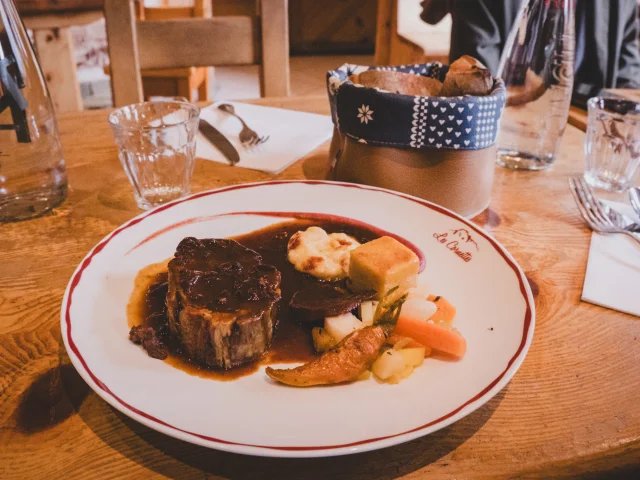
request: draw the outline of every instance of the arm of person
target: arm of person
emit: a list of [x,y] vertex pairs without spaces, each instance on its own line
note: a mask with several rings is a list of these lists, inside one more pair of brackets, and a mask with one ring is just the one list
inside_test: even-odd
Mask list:
[[636,4],[630,13],[625,25],[620,55],[618,62],[618,75],[616,79],[616,88],[640,88],[640,43],[639,39],[640,29],[640,21],[638,17],[638,7]]
[[521,0],[422,0],[423,11],[420,17],[429,24],[436,24],[450,12],[453,18],[450,59],[453,61],[464,55],[469,55],[479,60],[484,64],[495,74],[499,64],[500,55],[507,36],[512,27],[521,4]]
[[451,13],[455,20],[452,31],[451,54],[451,61],[463,55],[469,55],[481,61],[495,76],[499,64],[500,56],[504,44],[504,40],[500,25],[505,21],[504,8],[511,0],[475,0],[471,2],[457,2],[452,7]]
[[438,24],[445,16],[451,12],[451,0],[423,0],[421,3],[422,8],[421,19],[427,23],[434,25]]

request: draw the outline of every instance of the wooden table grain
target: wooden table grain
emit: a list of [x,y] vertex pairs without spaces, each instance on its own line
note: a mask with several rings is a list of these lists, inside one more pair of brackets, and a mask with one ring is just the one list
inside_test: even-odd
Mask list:
[[[550,172],[519,172],[498,168],[490,210],[475,220],[507,247],[528,275],[536,297],[537,319],[534,340],[526,360],[510,384],[481,409],[445,429],[409,443],[374,452],[323,459],[272,459],[229,454],[188,444],[153,431],[118,413],[89,389],[71,365],[61,341],[59,315],[63,292],[72,272],[91,247],[119,225],[139,213],[117,155],[103,110],[61,115],[59,120],[70,185],[69,200],[46,216],[26,222],[0,225],[0,479],[60,478],[154,478],[355,479],[582,478],[631,478],[640,474],[640,363],[639,359],[640,319],[579,301],[591,235],[579,217],[567,187],[567,176],[581,171],[583,132],[568,126],[557,163]],[[327,170],[328,142],[277,176],[198,159],[193,184],[195,191],[244,182],[282,178],[323,178]],[[329,113],[325,97],[263,100],[259,103],[306,111]]]

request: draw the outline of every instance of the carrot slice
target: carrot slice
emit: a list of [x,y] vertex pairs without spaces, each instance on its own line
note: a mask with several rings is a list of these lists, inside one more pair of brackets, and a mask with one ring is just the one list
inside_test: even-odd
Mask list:
[[456,331],[448,329],[423,319],[409,317],[401,313],[393,334],[409,337],[429,348],[452,355],[461,359],[466,352],[466,339]]
[[454,320],[456,313],[456,308],[445,298],[441,296],[429,295],[428,300],[436,304],[437,308],[436,313],[431,316],[430,319],[437,323],[438,322],[443,322],[448,324],[452,324]]

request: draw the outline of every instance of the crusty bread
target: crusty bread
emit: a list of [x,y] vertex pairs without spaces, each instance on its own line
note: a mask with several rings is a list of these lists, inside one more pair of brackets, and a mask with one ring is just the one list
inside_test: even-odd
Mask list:
[[368,70],[356,75],[352,75],[350,78],[355,84],[359,84],[365,87],[376,88],[394,93],[410,95],[425,96],[439,96],[443,83],[435,79],[415,74],[410,74],[394,71]]
[[447,74],[441,91],[439,96],[460,96],[465,95],[484,96],[490,94],[493,87],[494,80],[489,70],[479,61],[471,56],[465,55],[451,64],[450,68]]

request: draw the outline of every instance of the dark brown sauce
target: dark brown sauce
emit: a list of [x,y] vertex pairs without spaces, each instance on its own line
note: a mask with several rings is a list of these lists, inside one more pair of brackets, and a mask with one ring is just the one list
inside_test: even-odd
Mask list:
[[[327,219],[300,219],[274,225],[234,238],[238,242],[260,254],[264,263],[275,266],[281,273],[281,286],[282,298],[279,303],[276,327],[270,349],[260,361],[226,371],[215,369],[192,362],[182,351],[178,342],[168,336],[163,337],[169,350],[169,355],[165,362],[191,375],[225,381],[233,380],[254,373],[262,365],[297,363],[305,363],[316,357],[311,340],[310,326],[299,324],[290,311],[288,305],[294,293],[302,288],[320,284],[319,280],[296,270],[287,259],[287,245],[290,237],[296,232],[313,225],[321,227],[329,233],[343,232],[364,243],[380,237],[377,231],[364,225]],[[167,273],[164,271],[153,275],[141,275],[140,278],[147,283],[138,286],[145,289],[142,305],[130,310],[136,318],[130,318],[130,326],[142,324],[161,331],[167,327],[165,298],[167,290]]]

